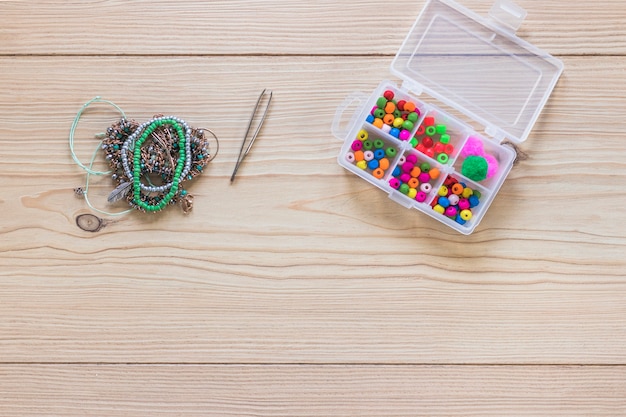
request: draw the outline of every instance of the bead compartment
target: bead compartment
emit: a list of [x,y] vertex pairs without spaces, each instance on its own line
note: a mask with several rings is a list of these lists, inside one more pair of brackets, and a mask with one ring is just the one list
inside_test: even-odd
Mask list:
[[[464,234],[470,234],[480,222],[512,166],[515,154],[511,148],[495,143],[435,105],[418,99],[389,81],[383,81],[369,97],[363,107],[347,138],[338,157],[339,164],[389,194],[391,199],[408,208],[414,208],[455,229]],[[372,108],[378,107],[376,101],[388,91],[392,91],[395,99],[413,101],[421,114],[410,132],[410,139],[404,141],[371,123]],[[450,175],[481,193],[480,204],[472,210],[472,219],[462,224],[433,210],[432,203],[436,198],[438,190]],[[433,189],[426,193],[425,201],[419,201],[409,195],[389,181],[395,178],[394,170],[400,168],[408,155],[413,155],[419,163],[427,163],[439,170],[440,174],[437,178],[429,181]],[[376,178],[369,167],[359,168],[356,160],[349,160],[348,156],[355,152],[352,145],[362,131],[367,132],[368,139],[381,139],[386,147],[391,146],[398,150],[395,158],[389,160],[390,165],[381,178]],[[461,153],[468,140],[473,137],[479,138],[485,151],[491,153],[498,161],[498,169],[494,176],[479,183],[463,176],[460,168],[465,158]],[[437,153],[432,157],[419,150],[411,140],[418,136],[418,145],[425,135],[418,133],[425,120],[430,117],[434,119],[434,126],[446,125],[446,132],[450,137],[449,142],[453,147],[448,160],[444,164],[437,160]],[[435,133],[436,142],[440,142],[441,133]]]

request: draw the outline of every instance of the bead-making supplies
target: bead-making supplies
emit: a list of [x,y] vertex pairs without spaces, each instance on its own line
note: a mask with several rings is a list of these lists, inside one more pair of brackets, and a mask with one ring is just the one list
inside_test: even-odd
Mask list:
[[[354,92],[337,109],[331,131],[344,142],[337,160],[341,166],[388,194],[390,199],[407,208],[415,209],[464,234],[471,234],[483,218],[509,173],[516,158],[515,152],[506,142],[519,144],[527,139],[563,70],[562,62],[517,37],[515,31],[526,14],[524,10],[510,0],[496,0],[488,19],[480,16],[451,0],[429,0],[401,46],[391,65],[392,74],[401,79],[401,85],[384,79],[370,95]],[[353,115],[346,114],[356,107]]]
[[[189,213],[193,207],[193,196],[185,189],[184,184],[201,174],[206,166],[216,155],[219,145],[216,135],[208,129],[190,127],[184,120],[174,116],[166,116],[158,115],[143,123],[128,119],[120,108],[112,102],[97,97],[85,104],[77,114],[70,131],[70,149],[73,158],[78,165],[87,172],[86,186],[82,192],[87,203],[94,210],[107,215],[120,215],[134,209],[144,212],[157,212],[172,204],[180,204],[184,213]],[[112,106],[122,114],[122,118],[107,129],[88,166],[81,163],[74,152],[74,133],[80,118],[85,109],[93,103],[104,103]],[[121,212],[111,213],[92,207],[88,195],[90,175],[110,175],[115,186],[108,198],[109,203],[125,200],[132,208]],[[93,166],[99,148],[103,153],[111,171],[94,171]],[[214,138],[217,147],[215,152],[211,152],[207,134]]]

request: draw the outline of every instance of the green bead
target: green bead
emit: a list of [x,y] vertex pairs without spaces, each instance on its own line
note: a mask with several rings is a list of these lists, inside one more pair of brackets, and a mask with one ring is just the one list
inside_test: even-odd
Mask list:
[[419,117],[416,112],[412,112],[407,115],[407,120],[408,120],[414,123],[417,122],[417,121]]
[[399,189],[400,192],[404,194],[406,194],[408,193],[410,188],[408,184],[404,183],[402,183]]
[[428,172],[430,169],[431,168],[429,163],[425,162],[420,165],[421,172]]
[[411,146],[415,148],[415,146],[416,148],[419,142],[417,138],[413,137],[410,141]]
[[391,146],[387,148],[385,153],[387,157],[392,158],[396,156],[397,152],[396,148],[395,148]]
[[377,99],[376,106],[379,108],[384,108],[387,103],[387,99],[384,97],[380,97]]
[[371,150],[373,146],[373,144],[370,140],[367,140],[363,141],[363,149],[367,150]]
[[440,142],[444,144],[448,144],[450,140],[450,136],[449,135],[444,133],[445,134],[442,134],[440,138]]
[[445,125],[437,124],[435,130],[436,128],[436,133],[441,135],[446,133],[446,127]]
[[376,149],[380,149],[384,147],[384,141],[380,139],[376,139],[374,142],[374,148]]

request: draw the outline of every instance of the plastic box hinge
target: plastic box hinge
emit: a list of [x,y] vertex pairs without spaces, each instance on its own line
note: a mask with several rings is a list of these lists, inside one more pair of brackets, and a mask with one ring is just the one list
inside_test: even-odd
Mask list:
[[510,32],[516,32],[527,15],[526,10],[510,0],[496,0],[490,10],[489,15],[492,19],[504,27],[504,29]]
[[499,143],[503,141],[506,136],[505,132],[499,128],[493,125],[489,125],[485,127],[485,133],[490,136]]
[[410,200],[407,196],[398,191],[394,190],[387,194],[389,198],[399,204],[405,207],[406,208],[411,208],[414,206],[414,202]]
[[403,80],[401,88],[405,91],[411,92],[413,95],[420,96],[423,92],[423,86],[420,84],[412,80]]

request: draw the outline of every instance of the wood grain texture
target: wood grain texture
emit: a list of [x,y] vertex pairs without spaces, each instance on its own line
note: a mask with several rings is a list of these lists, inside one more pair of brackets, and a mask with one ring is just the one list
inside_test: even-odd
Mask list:
[[[147,415],[319,416],[558,415],[616,416],[626,414],[624,389],[626,348],[626,228],[622,219],[626,200],[623,185],[626,178],[624,53],[626,48],[625,2],[606,0],[599,3],[519,1],[530,12],[518,35],[564,60],[566,70],[522,150],[529,157],[515,166],[475,234],[463,236],[416,211],[406,210],[336,163],[341,142],[330,133],[336,108],[353,91],[371,92],[382,79],[390,78],[389,63],[424,3],[363,1],[139,1],[42,1],[0,1],[0,391],[0,416]],[[90,210],[72,191],[86,179],[69,155],[67,136],[73,117],[83,103],[97,95],[117,102],[130,117],[143,121],[156,113],[177,114],[193,125],[212,128],[220,137],[220,154],[189,190],[196,196],[194,212],[187,217],[175,209],[152,216],[131,215],[107,219],[99,233],[82,232],[75,224],[76,217]],[[254,101],[263,87],[274,90],[274,102],[262,134],[232,185],[228,182]],[[109,107],[97,106],[86,112],[75,137],[78,157],[87,161],[97,143],[93,137],[118,117]],[[91,186],[93,202],[102,207],[111,188],[109,178],[95,178]],[[468,0],[462,4],[486,15],[490,1]]]
[[[8,54],[139,55],[185,55],[189,54],[218,55],[263,54],[332,55],[395,54],[425,2],[386,1],[383,6],[378,0],[295,2],[291,0],[264,1],[260,0],[210,1],[142,0],[131,3],[117,0],[62,1],[52,0],[32,2],[20,0],[3,0],[0,4],[3,14],[0,30],[0,53]],[[626,50],[626,29],[623,24],[626,6],[622,0],[604,0],[600,3],[570,2],[565,6],[559,1],[535,2],[527,0],[519,2],[529,13],[519,32],[524,39],[555,54],[602,55],[624,54]],[[483,0],[464,0],[463,5],[482,15],[487,15],[492,2]]]
[[32,366],[16,365],[0,367],[0,416],[123,416],[298,416],[390,416],[568,416],[622,415],[626,413],[626,374],[623,367],[562,367],[416,366],[235,366],[177,365],[116,366],[104,365]]

